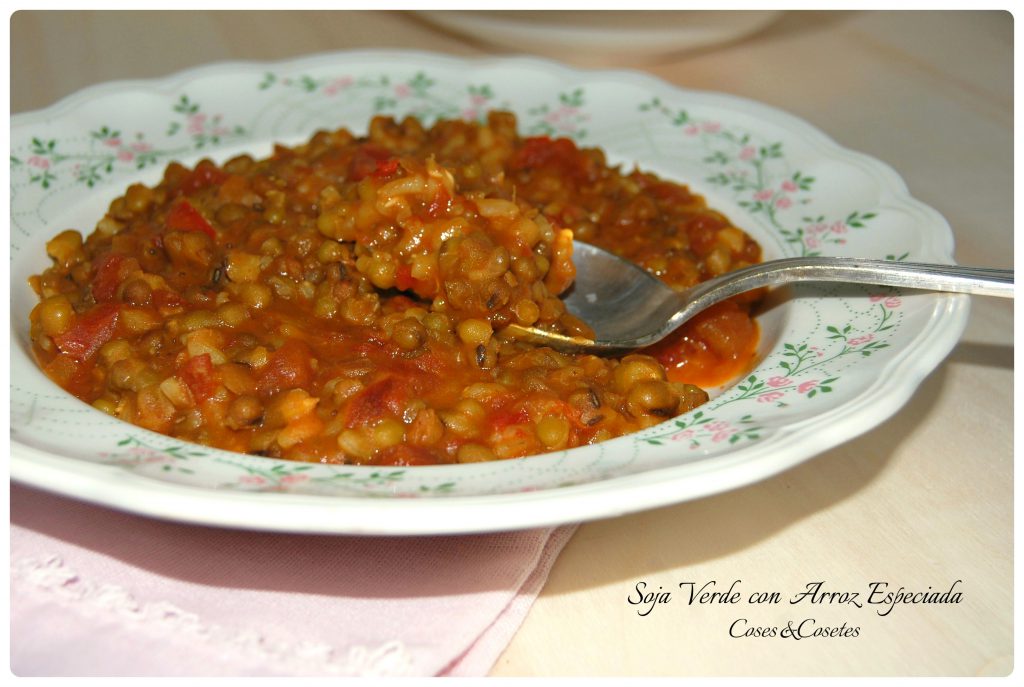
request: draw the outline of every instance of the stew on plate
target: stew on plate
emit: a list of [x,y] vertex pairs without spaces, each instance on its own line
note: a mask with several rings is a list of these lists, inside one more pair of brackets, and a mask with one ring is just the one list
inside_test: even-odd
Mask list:
[[266,160],[240,155],[221,164],[202,159],[193,169],[172,162],[156,186],[130,185],[86,238],[78,229],[63,230],[45,245],[53,265],[29,281],[41,299],[30,315],[33,346],[40,365],[56,383],[95,408],[150,430],[222,449],[302,461],[388,465],[424,465],[515,458],[602,441],[663,422],[705,403],[708,389],[744,371],[751,362],[758,337],[749,296],[719,304],[651,350],[616,358],[563,353],[517,340],[503,329],[512,322],[586,337],[591,329],[567,311],[558,296],[573,284],[572,238],[599,245],[638,263],[679,289],[761,259],[759,244],[683,185],[608,164],[602,151],[562,139],[520,136],[512,113],[491,112],[485,122],[440,121],[428,128],[414,118],[375,117],[365,137],[342,130],[318,132],[304,145],[276,147]]

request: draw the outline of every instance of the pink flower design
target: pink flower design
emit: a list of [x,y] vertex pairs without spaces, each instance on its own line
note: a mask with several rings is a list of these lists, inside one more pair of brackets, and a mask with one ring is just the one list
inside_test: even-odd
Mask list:
[[805,239],[805,243],[807,247],[812,248],[817,248],[820,244],[819,240],[812,236],[810,236]]
[[394,92],[396,96],[400,98],[404,98],[410,95],[412,91],[409,85],[405,84],[399,84],[395,86]]
[[151,150],[152,146],[145,142],[139,141],[131,144],[130,147],[133,150],[137,152],[145,152]]
[[303,482],[308,481],[309,478],[308,475],[302,474],[292,474],[288,475],[285,475],[280,478],[280,484],[294,484]]
[[791,380],[789,378],[780,376],[774,376],[765,381],[767,385],[774,388],[782,387],[791,384]]
[[721,124],[718,122],[706,122],[702,124],[702,128],[705,132],[710,133],[717,133],[721,128]]
[[36,167],[40,169],[48,169],[50,166],[50,161],[40,156],[33,156],[27,160],[27,164],[31,166]]
[[774,401],[784,396],[784,392],[780,391],[772,391],[761,394],[757,398],[757,402],[769,402]]
[[874,338],[873,334],[868,334],[863,336],[850,339],[846,342],[851,346],[856,346],[872,341]]
[[729,429],[718,432],[712,436],[712,442],[720,442],[727,439],[737,431],[733,429]]
[[783,182],[781,186],[784,191],[790,192],[794,192],[798,190],[798,188],[796,184],[790,180],[786,180],[788,181]]
[[782,209],[788,208],[793,204],[790,198],[784,196],[779,198],[778,198],[776,202],[776,206]]
[[485,104],[488,100],[488,96],[478,94],[470,96],[470,103],[474,106],[478,107]]
[[774,194],[771,189],[765,189],[760,191],[759,191],[753,195],[755,200],[763,201],[768,200],[772,198]]
[[691,136],[697,135],[699,132],[699,128],[694,125],[689,125],[683,129],[684,134]]
[[805,233],[813,235],[823,233],[826,229],[826,225],[818,223],[810,225],[805,229]]
[[334,80],[325,86],[323,90],[324,94],[329,95],[334,95],[352,84],[354,80],[350,77],[346,76]]
[[830,228],[833,233],[840,234],[846,233],[848,228],[845,223],[841,221],[836,221],[838,222],[833,223]]
[[729,423],[726,421],[717,421],[715,422],[708,423],[705,427],[706,430],[714,432],[724,430],[729,428]]
[[738,156],[740,160],[749,160],[753,159],[756,153],[756,149],[752,146],[745,146],[740,152]]
[[694,429],[688,429],[681,432],[679,432],[671,436],[671,441],[679,441],[691,438],[694,436]]
[[188,132],[192,134],[198,134],[203,132],[207,117],[208,116],[202,113],[198,113],[191,115],[188,119]]
[[117,159],[127,162],[132,160],[134,157],[134,153],[128,150],[123,150],[117,153]]
[[838,239],[837,238],[836,243],[842,245],[844,245],[848,242],[844,239]]
[[260,485],[265,483],[266,481],[263,477],[256,475],[246,475],[239,478],[239,484],[249,484]]
[[886,299],[884,302],[885,307],[892,309],[898,308],[901,304],[901,298],[894,296]]
[[877,302],[885,298],[886,298],[886,296],[881,294],[870,295],[869,300],[871,302]]
[[111,138],[107,139],[103,142],[105,146],[112,147],[119,147],[122,143],[121,139],[116,137]]
[[812,389],[814,389],[818,384],[818,380],[812,380],[800,384],[797,388],[798,393],[806,393]]

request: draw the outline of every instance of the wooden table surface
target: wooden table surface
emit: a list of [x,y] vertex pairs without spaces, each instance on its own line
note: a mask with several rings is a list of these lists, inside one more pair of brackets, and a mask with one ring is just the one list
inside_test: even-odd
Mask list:
[[[582,525],[561,555],[525,623],[492,670],[497,675],[1007,675],[1013,666],[1013,466],[1012,462],[1013,312],[1009,300],[975,298],[963,340],[902,410],[872,431],[772,479],[712,498]],[[680,86],[726,92],[765,102],[804,118],[846,146],[884,160],[902,175],[914,196],[943,213],[954,229],[958,262],[1012,268],[1012,92],[1013,20],[1006,12],[786,12],[767,29],[742,41],[714,49],[629,64],[613,56],[551,55],[566,62],[636,67]],[[228,59],[278,59],[321,51],[374,47],[413,48],[477,57],[502,51],[437,30],[411,14],[398,12],[286,13],[21,12],[11,18],[11,110],[17,112],[43,107],[83,87],[111,79],[160,77],[194,65]],[[834,603],[814,606],[688,605],[678,583],[712,581],[746,591],[779,591],[788,598],[818,580],[830,591],[866,594],[872,581],[917,591],[944,590],[958,579],[959,604],[897,606],[887,616]],[[857,637],[809,638],[804,641],[729,637],[730,624],[747,615],[753,626],[814,617],[819,623],[859,627]],[[642,617],[628,600],[639,582],[673,591],[673,601]]]

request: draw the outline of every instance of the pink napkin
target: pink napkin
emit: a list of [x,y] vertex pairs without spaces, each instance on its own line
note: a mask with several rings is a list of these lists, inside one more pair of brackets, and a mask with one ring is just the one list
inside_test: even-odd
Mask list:
[[122,513],[13,484],[11,488],[11,670],[18,676],[385,676],[482,675],[488,672],[521,623],[574,526],[484,535],[411,538],[372,538],[248,532],[179,524]]

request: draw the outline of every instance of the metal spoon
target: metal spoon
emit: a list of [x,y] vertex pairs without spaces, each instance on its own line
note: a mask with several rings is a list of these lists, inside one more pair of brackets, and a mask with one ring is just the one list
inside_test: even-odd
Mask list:
[[701,311],[720,301],[753,289],[804,281],[861,283],[1007,297],[1013,297],[1013,270],[899,262],[853,258],[791,258],[769,261],[724,274],[681,292],[676,291],[637,265],[595,246],[575,241],[573,259],[577,268],[576,281],[564,300],[568,310],[595,329],[595,340],[568,336],[513,324],[506,330],[518,338],[565,351],[583,351],[595,353],[614,353],[646,347],[662,339]]

